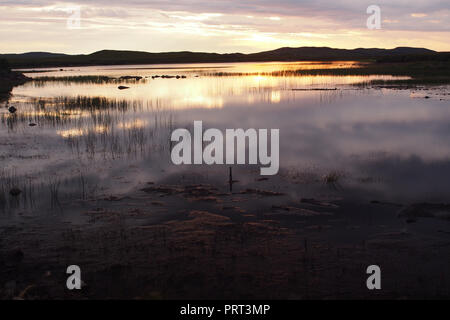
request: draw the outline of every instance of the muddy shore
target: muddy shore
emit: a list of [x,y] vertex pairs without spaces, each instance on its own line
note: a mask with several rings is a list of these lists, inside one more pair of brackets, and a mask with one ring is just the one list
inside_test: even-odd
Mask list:
[[[74,222],[64,214],[58,213],[36,216],[23,216],[22,222],[3,225],[0,229],[0,298],[5,299],[295,299],[342,299],[355,298],[380,299],[446,298],[450,293],[450,280],[448,248],[450,244],[449,221],[440,217],[420,216],[412,217],[410,208],[407,217],[400,213],[405,209],[401,205],[374,201],[358,203],[334,196],[293,200],[287,195],[270,189],[267,181],[257,181],[258,188],[234,187],[231,193],[226,186],[217,187],[206,184],[182,185],[149,183],[132,195],[120,195],[74,203],[71,210],[78,212],[82,219]],[[79,265],[82,271],[83,290],[70,291],[66,289],[66,267],[73,264]],[[369,291],[366,286],[366,267],[373,264],[381,265],[382,273],[382,291]]]
[[8,70],[4,70],[0,69],[0,101],[2,101],[8,98],[11,91],[12,91],[13,87],[21,85],[32,79],[27,77],[21,73]]

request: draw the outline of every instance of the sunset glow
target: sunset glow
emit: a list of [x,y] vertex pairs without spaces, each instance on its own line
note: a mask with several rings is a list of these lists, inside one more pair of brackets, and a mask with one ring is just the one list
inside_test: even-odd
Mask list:
[[[190,0],[186,1],[140,1],[96,0],[92,1],[76,0],[70,2],[46,0],[30,1],[13,1],[8,0],[0,2],[0,37],[2,41],[1,53],[36,51],[46,51],[66,53],[90,53],[103,49],[139,50],[157,52],[168,51],[242,52],[246,53],[274,49],[279,47],[324,46],[341,48],[374,47],[392,48],[398,46],[419,46],[441,51],[450,50],[450,46],[445,40],[450,38],[449,8],[440,1],[409,1],[407,6],[392,5],[390,1],[378,1],[377,5],[381,8],[382,27],[378,30],[369,30],[366,26],[368,1],[291,1],[287,0],[274,2],[264,1],[219,1]],[[67,28],[67,19],[71,17],[74,8],[80,8],[81,23],[79,28]]]

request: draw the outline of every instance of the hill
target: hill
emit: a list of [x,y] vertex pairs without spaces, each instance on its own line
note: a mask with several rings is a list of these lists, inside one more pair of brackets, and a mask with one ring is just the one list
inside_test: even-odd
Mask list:
[[392,49],[365,48],[351,49],[337,49],[326,47],[306,47],[294,48],[286,47],[279,49],[250,54],[235,53],[225,54],[186,51],[154,53],[138,51],[128,51],[104,50],[85,55],[71,55],[43,52],[34,52],[19,54],[8,54],[0,55],[0,59],[6,59],[13,68],[48,67],[95,65],[143,64],[188,63],[241,62],[284,61],[323,60],[371,60],[382,59],[388,57],[400,57],[413,55],[425,57],[433,57],[440,54],[435,51],[423,48],[400,47]]

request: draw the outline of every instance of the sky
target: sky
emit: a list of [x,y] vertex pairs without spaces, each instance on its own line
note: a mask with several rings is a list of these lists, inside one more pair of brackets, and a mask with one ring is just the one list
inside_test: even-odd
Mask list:
[[[450,51],[450,0],[247,0],[81,0],[63,1],[41,0],[0,0],[0,53],[19,53],[33,51],[40,51],[77,54],[86,54],[105,49],[158,52],[173,51],[193,51],[227,53],[238,52],[249,53],[275,49],[280,47],[325,46],[337,48],[393,48],[399,46],[426,47],[438,51]],[[380,8],[380,29],[367,28],[367,19],[375,13],[366,10],[371,4]]]

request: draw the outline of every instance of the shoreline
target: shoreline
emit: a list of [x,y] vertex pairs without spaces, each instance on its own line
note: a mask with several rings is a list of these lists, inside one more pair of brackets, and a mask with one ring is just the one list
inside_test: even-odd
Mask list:
[[11,92],[15,86],[19,86],[24,84],[27,82],[32,80],[31,78],[27,77],[20,72],[14,71],[8,71],[10,70],[4,71],[0,70],[0,102],[9,98]]
[[[394,204],[378,202],[362,203],[336,198],[303,199],[296,201],[285,195],[272,194],[266,182],[260,182],[260,189],[239,189],[231,193],[226,191],[226,186],[214,186],[206,184],[156,184],[152,182],[130,196],[118,195],[77,204],[74,209],[82,216],[82,220],[73,221],[65,214],[30,216],[21,224],[9,223],[0,227],[2,238],[0,245],[0,284],[0,299],[38,300],[43,299],[135,299],[154,300],[177,299],[273,299],[333,299],[340,298],[395,299],[444,298],[450,289],[447,248],[449,237],[442,220],[423,216],[414,224],[398,213],[400,208]],[[366,266],[380,264],[383,274],[383,290],[374,294],[365,288]],[[77,292],[65,290],[65,269],[72,264],[80,265],[84,286]],[[280,206],[265,203],[267,198],[276,199]],[[417,268],[405,269],[404,265],[413,265]]]

